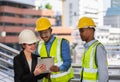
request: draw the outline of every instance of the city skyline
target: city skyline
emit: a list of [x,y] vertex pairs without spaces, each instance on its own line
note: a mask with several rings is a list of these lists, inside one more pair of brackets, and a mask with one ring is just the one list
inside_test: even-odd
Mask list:
[[[62,15],[62,0],[47,0],[43,1],[39,0],[35,0],[40,2],[39,6],[40,5],[42,4],[42,6],[46,4],[46,3],[50,3],[51,6],[52,4],[52,8],[55,12],[55,16],[57,14]],[[103,2],[103,8],[104,14],[105,12],[111,5],[111,0],[105,0],[107,1],[103,0],[102,0]]]

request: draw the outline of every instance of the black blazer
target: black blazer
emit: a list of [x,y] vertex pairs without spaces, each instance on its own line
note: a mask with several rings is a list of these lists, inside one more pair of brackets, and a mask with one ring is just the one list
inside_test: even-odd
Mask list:
[[37,79],[41,79],[48,74],[41,74],[37,76],[34,76],[33,72],[34,72],[36,64],[37,64],[37,56],[34,54],[32,54],[32,64],[31,73],[29,67],[29,66],[26,59],[23,51],[21,51],[20,54],[14,57],[14,82],[37,82]]

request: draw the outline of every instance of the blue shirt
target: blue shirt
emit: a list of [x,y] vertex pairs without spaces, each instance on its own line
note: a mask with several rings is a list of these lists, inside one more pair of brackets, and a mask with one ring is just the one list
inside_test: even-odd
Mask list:
[[[107,55],[106,51],[104,47],[100,45],[97,46],[96,57],[96,63],[98,67],[98,82],[108,82],[108,76],[109,78],[108,73],[107,60]],[[92,43],[93,43],[97,40],[93,40],[89,42],[84,44],[85,50],[89,50],[88,49]]]
[[[71,65],[71,61],[70,48],[69,43],[67,42],[68,41],[63,39],[62,42],[62,51],[61,49],[62,54],[63,64],[59,67],[60,71],[67,71]],[[52,35],[51,40],[50,38],[49,42],[45,43],[45,47],[46,45],[48,56],[50,54],[50,50],[53,40],[54,42],[55,36]],[[37,55],[38,53],[38,49],[36,53]]]

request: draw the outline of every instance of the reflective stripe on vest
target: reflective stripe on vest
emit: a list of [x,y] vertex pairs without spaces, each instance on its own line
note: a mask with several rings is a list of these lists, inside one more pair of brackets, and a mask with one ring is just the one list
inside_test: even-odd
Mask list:
[[58,74],[53,74],[52,73],[51,78],[57,78],[68,74],[72,71],[71,70],[70,68],[67,72],[62,72]]
[[[61,45],[62,39],[58,38],[55,38],[55,39],[52,44],[50,51],[50,55],[49,53],[50,57],[54,57],[54,64],[58,66],[61,66],[63,63],[63,61],[61,57]],[[70,67],[69,70],[65,72],[52,72],[51,74],[51,78],[54,79],[54,78],[59,79],[57,78],[61,77],[65,79],[69,79],[73,77],[73,71]],[[38,51],[41,57],[47,57],[48,56],[47,51],[45,47],[45,45],[43,41],[41,42],[39,42],[38,50],[40,51]],[[60,80],[63,80],[64,82],[64,80],[60,78]],[[67,77],[64,76],[68,75],[67,76]]]
[[98,70],[96,64],[95,57],[96,53],[95,55],[97,45],[101,44],[102,45],[100,42],[96,41],[95,41],[84,54],[83,56],[82,63],[83,72],[80,74],[84,75],[81,77],[83,77],[82,82],[97,82],[98,78]]

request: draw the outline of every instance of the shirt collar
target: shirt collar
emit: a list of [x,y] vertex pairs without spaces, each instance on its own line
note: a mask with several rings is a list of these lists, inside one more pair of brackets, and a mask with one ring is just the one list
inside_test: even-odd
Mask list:
[[52,35],[50,40],[46,43],[44,44],[50,44],[54,41],[55,37],[56,36]]
[[89,42],[84,44],[85,49],[88,49],[90,45],[96,41],[97,40],[92,40]]

